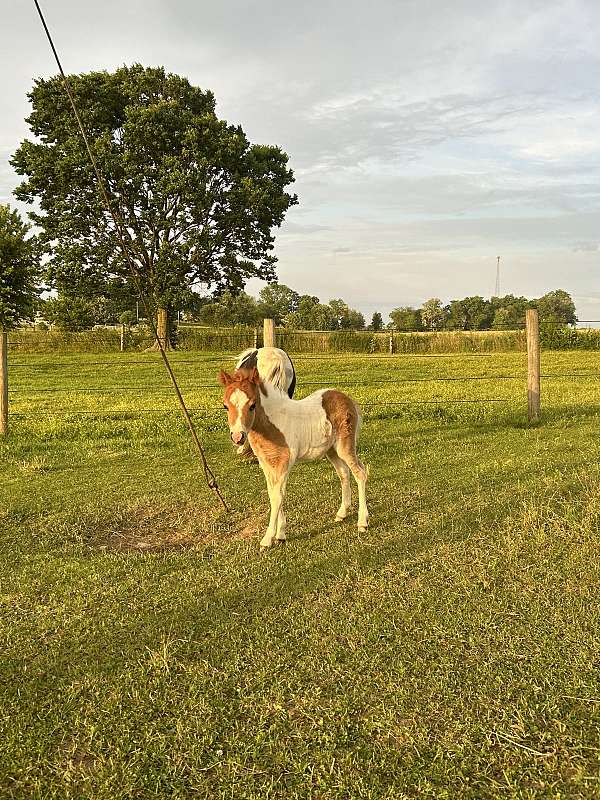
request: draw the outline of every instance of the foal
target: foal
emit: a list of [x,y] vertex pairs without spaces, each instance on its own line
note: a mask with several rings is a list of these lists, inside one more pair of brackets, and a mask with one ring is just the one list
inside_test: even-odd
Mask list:
[[247,437],[265,475],[271,507],[270,521],[266,532],[260,543],[262,550],[271,547],[274,542],[284,542],[286,521],[282,506],[289,474],[295,462],[316,460],[326,456],[335,468],[341,482],[342,500],[334,521],[340,522],[347,517],[351,504],[351,489],[349,475],[351,471],[358,485],[359,499],[358,530],[364,533],[368,525],[366,494],[367,471],[357,456],[356,446],[360,425],[360,412],[355,402],[346,394],[332,389],[320,390],[299,401],[293,400],[276,387],[262,381],[257,370],[237,370],[232,376],[222,370],[219,377],[225,389],[223,400],[228,416],[231,439],[237,445],[243,444]]

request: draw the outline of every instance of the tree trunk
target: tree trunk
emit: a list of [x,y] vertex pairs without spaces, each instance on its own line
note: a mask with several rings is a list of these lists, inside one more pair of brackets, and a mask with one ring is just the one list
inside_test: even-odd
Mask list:
[[[164,308],[159,308],[157,312],[156,328],[158,336],[165,351],[173,350],[173,346],[171,338],[172,331],[171,324],[171,320],[168,309]],[[157,351],[160,349],[156,340],[148,350],[153,351]]]

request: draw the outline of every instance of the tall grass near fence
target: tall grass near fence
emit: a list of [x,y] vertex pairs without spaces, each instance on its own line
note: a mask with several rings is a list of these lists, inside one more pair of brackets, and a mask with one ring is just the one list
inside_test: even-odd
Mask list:
[[541,345],[543,349],[550,350],[600,350],[600,329],[596,328],[591,328],[575,329],[564,326],[559,326],[552,324],[545,324],[541,322],[540,329]]
[[[39,354],[98,353],[118,351],[120,347],[120,328],[106,328],[77,332],[67,332],[55,330],[49,331],[42,331],[29,328],[24,328],[11,331],[9,339],[9,346],[12,352]],[[150,344],[151,340],[147,331],[141,327],[127,331],[126,340],[128,348],[134,350],[142,350]]]
[[[350,352],[368,354],[386,353],[415,354],[509,352],[523,352],[526,348],[525,330],[502,331],[381,332],[357,331],[301,331],[279,328],[276,333],[278,346],[292,353],[337,353]],[[53,331],[42,331],[25,328],[11,333],[9,345],[13,352],[34,353],[90,353],[113,352],[120,350],[120,329],[106,328],[76,333]],[[239,352],[256,344],[262,345],[262,330],[248,327],[213,328],[181,324],[177,332],[177,348],[183,351]],[[574,329],[541,323],[541,344],[543,350],[600,350],[600,329]],[[126,350],[143,352],[151,343],[151,336],[147,328],[139,327],[128,331],[126,337]]]
[[255,341],[262,345],[262,332],[254,328],[245,326],[211,328],[207,327],[180,325],[177,332],[177,345],[180,350],[195,350],[235,352],[240,352],[255,345]]

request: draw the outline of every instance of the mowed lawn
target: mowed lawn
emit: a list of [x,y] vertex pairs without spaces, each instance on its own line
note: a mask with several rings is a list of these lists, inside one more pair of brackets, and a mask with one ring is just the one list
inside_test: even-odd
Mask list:
[[[339,501],[339,482],[327,462],[296,467],[287,497],[288,545],[260,558],[257,545],[267,518],[268,498],[258,465],[237,459],[230,444],[215,372],[232,361],[226,354],[180,353],[172,358],[210,459],[233,513],[225,516],[206,487],[160,363],[153,354],[11,355],[11,436],[0,444],[0,649],[0,796],[10,798],[249,798],[449,798],[591,798],[600,796],[600,466],[600,353],[542,353],[543,424],[533,428],[526,424],[525,356],[519,353],[428,357],[295,356],[300,396],[325,385],[349,390],[365,407],[361,451],[370,468],[368,534],[357,535],[355,515],[342,525],[332,523]],[[485,380],[431,380],[472,376]]]

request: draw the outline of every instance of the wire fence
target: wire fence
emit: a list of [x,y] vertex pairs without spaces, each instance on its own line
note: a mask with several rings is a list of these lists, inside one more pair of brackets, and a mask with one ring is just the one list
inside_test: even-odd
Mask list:
[[[525,381],[527,374],[515,375],[458,376],[446,377],[412,378],[400,378],[384,379],[376,381],[366,381],[346,380],[340,377],[335,380],[336,386],[347,386],[364,388],[378,386],[417,383],[430,383],[511,380]],[[26,394],[31,397],[39,394],[54,393],[59,394],[86,393],[99,393],[110,394],[120,392],[134,392],[171,393],[170,387],[157,387],[154,383],[133,386],[75,387],[64,388],[60,387],[37,387],[32,390],[23,388],[9,389],[10,394]],[[581,378],[600,379],[600,373],[577,373],[549,373],[539,375],[545,379],[558,379]],[[183,387],[186,391],[202,389],[216,390],[219,388],[214,383],[189,384]],[[323,381],[301,381],[303,387],[323,386]]]
[[[460,352],[486,353],[523,351],[525,347],[525,326],[518,323],[484,330],[473,329],[435,330],[424,331],[412,328],[391,328],[379,331],[341,329],[320,331],[277,328],[276,333],[281,348],[297,354],[343,354],[354,353],[379,355],[384,353],[429,354]],[[142,328],[125,331],[113,327],[82,332],[39,331],[34,329],[23,329],[11,333],[9,345],[15,352],[63,354],[73,352],[98,353],[125,349],[130,352],[143,352],[152,342]],[[209,328],[201,325],[186,324],[179,327],[177,335],[178,348],[182,351],[238,351],[263,344],[263,333],[259,328],[249,327]],[[577,347],[583,349],[600,349],[600,329],[582,326],[600,325],[600,321],[582,320],[577,328],[565,326],[565,322],[541,321],[542,346],[546,349],[563,349]]]
[[[46,386],[33,388],[19,387],[10,389],[10,396],[26,397],[27,401],[49,396],[74,395],[82,397],[104,395],[113,397],[121,393],[156,395],[171,395],[170,387],[153,384],[134,385],[50,387]],[[461,384],[502,381],[517,381],[524,385],[527,378],[527,373],[506,375],[443,376],[420,378],[391,378],[372,381],[359,380],[331,379],[336,387],[340,386],[371,390],[380,388],[410,384],[437,384],[442,383]],[[105,409],[62,408],[40,406],[39,410],[17,411],[11,413],[12,418],[35,418],[40,412],[60,417],[79,416],[110,417],[119,416],[132,417],[150,414],[162,415],[177,414],[178,409],[160,408],[123,408]],[[403,400],[366,400],[359,402],[362,409],[410,406],[426,406],[499,404],[519,402],[519,397],[486,397],[434,398],[428,399],[414,398]],[[540,376],[546,380],[586,379],[600,380],[600,372],[567,372],[563,373],[546,373]],[[213,392],[216,399],[220,394],[220,387],[215,383],[182,384],[183,391],[190,392],[200,390]],[[189,408],[193,414],[223,416],[223,409],[211,406]],[[324,381],[309,380],[300,382],[300,388],[324,387]]]
[[[30,403],[36,407],[12,411],[11,416],[22,419],[34,418],[40,414],[61,417],[134,417],[140,415],[163,415],[178,414],[178,409],[156,407],[134,408],[70,408],[44,404],[43,397],[72,397],[89,398],[146,395],[162,402],[162,396],[171,395],[170,386],[147,382],[125,381],[107,382],[109,368],[121,372],[123,368],[146,367],[153,369],[157,366],[158,356],[148,353],[144,358],[118,357],[101,359],[33,360],[18,360],[10,363],[10,369],[20,375],[17,386],[10,386],[9,393],[17,407],[23,403]],[[373,379],[332,373],[331,383],[339,387],[375,392],[396,386],[449,384],[454,385],[479,385],[497,382],[519,382],[524,385],[530,376],[528,368],[523,371],[468,375],[438,375],[423,377],[406,377],[401,374],[391,377]],[[491,395],[466,397],[413,397],[402,399],[364,397],[359,403],[364,410],[390,407],[425,406],[452,406],[521,403],[524,395],[496,396],[494,391]],[[292,354],[296,363],[322,361],[339,364],[345,361],[355,370],[361,359],[367,363],[395,359],[401,364],[406,359],[414,360],[435,358],[452,359],[455,353],[350,353],[320,354],[308,353]],[[70,386],[46,385],[25,385],[28,370],[55,373],[56,369],[77,371],[79,379],[72,379]],[[226,353],[199,355],[189,358],[176,353],[173,361],[174,366],[222,364],[234,358],[237,353],[231,351]],[[587,370],[574,371],[555,371],[538,374],[544,381],[581,380],[599,380],[600,372]],[[191,393],[201,391],[209,393],[209,403],[216,402],[220,389],[217,382],[191,381],[187,384],[184,377],[182,381],[183,391]],[[222,416],[222,408],[209,405],[189,408],[192,413],[205,417]],[[299,376],[299,388],[308,390],[326,385],[330,379],[319,379],[309,375],[306,381]],[[461,357],[499,357],[496,352],[480,353],[461,353]],[[98,381],[90,380],[90,371],[98,376]]]

